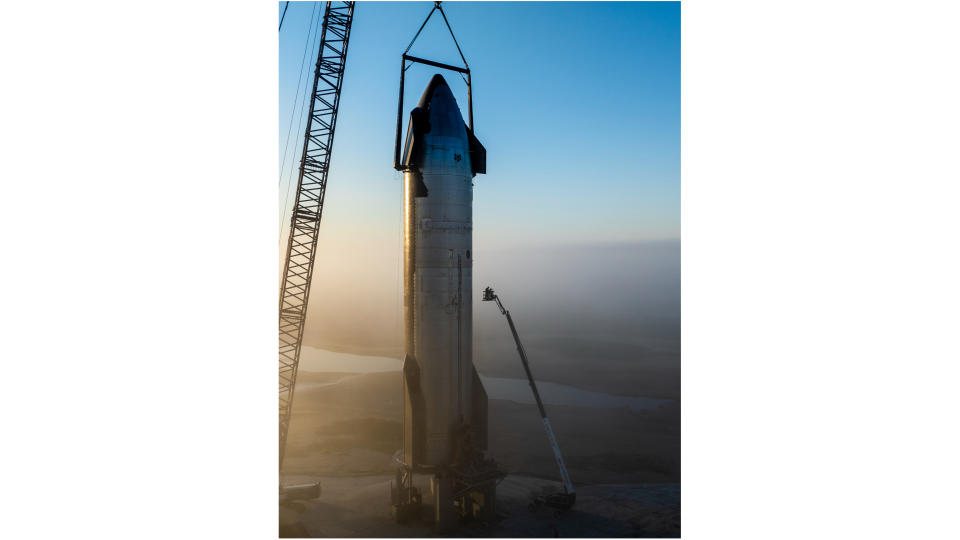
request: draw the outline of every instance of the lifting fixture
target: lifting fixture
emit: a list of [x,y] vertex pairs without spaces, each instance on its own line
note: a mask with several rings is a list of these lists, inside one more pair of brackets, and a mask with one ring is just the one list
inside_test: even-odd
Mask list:
[[[401,160],[401,138],[403,113],[404,79],[405,71],[415,63],[427,65],[460,73],[467,86],[468,110],[468,127],[471,133],[475,133],[473,120],[471,71],[442,8],[440,1],[436,1],[433,7],[409,44],[402,54],[401,63],[399,95],[395,144],[394,165],[395,170],[402,171],[403,167]],[[442,63],[409,55],[409,51],[436,10],[440,12],[457,49],[463,63],[463,67]]]

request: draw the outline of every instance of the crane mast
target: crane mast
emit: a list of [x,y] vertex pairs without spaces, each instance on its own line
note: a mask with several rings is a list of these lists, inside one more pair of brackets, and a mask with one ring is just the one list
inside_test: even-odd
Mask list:
[[301,349],[318,236],[318,230],[322,213],[347,52],[355,2],[326,2],[319,48],[299,170],[296,196],[292,212],[279,304],[279,460],[282,465],[290,420],[294,389]]

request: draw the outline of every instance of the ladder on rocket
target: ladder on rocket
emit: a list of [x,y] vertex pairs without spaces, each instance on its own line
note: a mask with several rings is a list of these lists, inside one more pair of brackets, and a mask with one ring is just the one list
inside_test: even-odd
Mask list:
[[548,495],[535,501],[536,504],[543,504],[562,511],[569,510],[575,502],[576,494],[564,462],[557,442],[538,391],[523,347],[509,311],[505,309],[499,298],[489,286],[484,291],[482,301],[496,301],[497,305],[501,312],[506,318],[515,341],[520,358],[530,385],[556,461],[559,469],[564,486],[564,493]]

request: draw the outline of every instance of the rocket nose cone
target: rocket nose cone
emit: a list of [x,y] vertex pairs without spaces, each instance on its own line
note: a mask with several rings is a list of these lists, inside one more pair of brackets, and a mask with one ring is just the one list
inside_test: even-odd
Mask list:
[[448,85],[443,77],[439,74],[435,74],[431,79],[421,96],[418,107],[425,108],[429,106],[433,101],[435,97],[442,99],[453,98],[452,94]]
[[466,138],[466,132],[462,116],[454,95],[444,79],[440,74],[435,74],[426,88],[418,105],[420,109],[429,111],[430,134],[434,136],[442,136],[460,138]]
[[[469,139],[463,118],[452,91],[441,74],[435,74],[427,85],[416,108],[411,111],[406,140],[404,147],[402,162],[403,166],[408,168],[421,166],[427,145],[438,144],[445,147],[450,145],[468,147]],[[462,144],[452,142],[458,139]]]
[[437,73],[432,77],[430,83],[428,83],[432,85],[437,84],[442,84],[446,85],[446,81],[445,80],[441,74]]

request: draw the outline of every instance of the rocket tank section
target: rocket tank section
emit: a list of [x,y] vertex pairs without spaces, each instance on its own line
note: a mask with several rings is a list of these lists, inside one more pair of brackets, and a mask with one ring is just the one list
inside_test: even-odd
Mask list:
[[473,364],[472,353],[472,191],[474,174],[485,172],[485,150],[464,122],[454,97],[444,78],[437,73],[431,80],[410,116],[402,160],[404,175],[404,295],[405,352],[403,368],[404,410],[404,464],[412,470],[451,467],[467,453],[486,450],[487,428],[487,397]]

